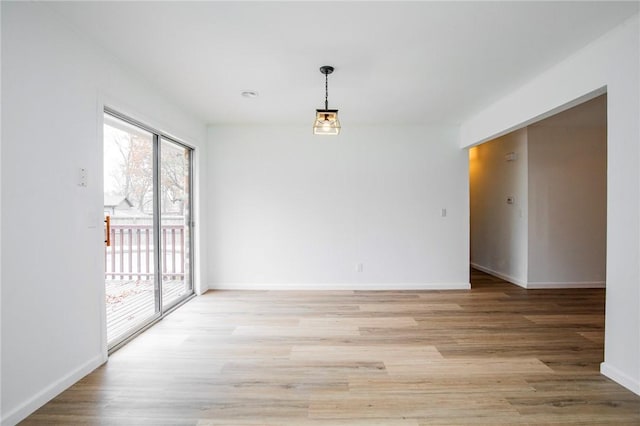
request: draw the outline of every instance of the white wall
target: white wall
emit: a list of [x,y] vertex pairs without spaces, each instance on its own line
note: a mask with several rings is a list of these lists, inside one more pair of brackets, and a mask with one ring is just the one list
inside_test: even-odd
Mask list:
[[[209,281],[211,288],[300,288],[305,289],[344,288],[468,288],[468,161],[466,153],[457,146],[457,131],[446,128],[412,127],[359,127],[347,125],[338,137],[313,136],[310,127],[210,127],[209,132]],[[447,217],[441,217],[442,208],[447,209]],[[363,266],[362,272],[356,272],[359,263]]]
[[640,395],[640,166],[640,83],[640,38],[639,21],[637,15],[620,26],[466,121],[461,128],[461,146],[466,147],[494,138],[576,104],[606,89],[608,101],[607,222],[607,288],[605,338],[605,360],[600,369],[605,374]]
[[[490,142],[470,149],[470,172],[471,264],[477,268],[519,285],[526,286],[528,257],[528,223],[527,219],[528,190],[527,128],[507,134]],[[514,161],[509,161],[504,157],[510,153],[515,153]],[[507,197],[512,197],[514,204],[507,204]]]
[[579,287],[603,287],[605,283],[606,261],[606,97],[602,96],[528,127],[529,177],[529,259],[528,288]]
[[[200,155],[206,138],[206,127],[170,104],[143,80],[121,68],[110,56],[81,35],[73,32],[43,5],[29,2],[2,2],[2,245],[5,249],[2,253],[2,424],[12,425],[105,360],[102,201],[102,109],[104,103],[196,145]],[[86,189],[77,185],[78,171],[81,166],[87,168],[89,185]]]
[[[1,266],[2,250],[1,251],[2,243],[2,227],[0,226],[0,424],[2,421],[2,415],[3,411],[2,406],[2,377],[1,373],[2,359],[2,329],[1,325],[2,311],[2,270]],[[2,103],[0,100],[0,224],[2,223],[2,199],[1,195],[2,183],[2,132]],[[2,71],[0,66],[0,95],[2,92]],[[2,19],[2,7],[0,7],[0,24]],[[0,47],[2,44],[2,33],[0,30]]]

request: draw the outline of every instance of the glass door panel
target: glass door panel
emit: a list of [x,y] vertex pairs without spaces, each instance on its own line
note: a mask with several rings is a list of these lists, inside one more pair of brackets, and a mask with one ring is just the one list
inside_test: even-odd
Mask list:
[[193,293],[191,266],[191,244],[192,240],[191,227],[191,149],[162,137],[160,149],[160,218],[161,228],[160,232],[162,280],[161,279],[163,309],[167,309]]
[[104,255],[107,317],[107,338],[109,348],[125,339],[160,314],[159,299],[155,275],[156,257],[154,239],[154,147],[158,138],[154,134],[105,112],[104,119],[104,206],[105,222],[109,221]]

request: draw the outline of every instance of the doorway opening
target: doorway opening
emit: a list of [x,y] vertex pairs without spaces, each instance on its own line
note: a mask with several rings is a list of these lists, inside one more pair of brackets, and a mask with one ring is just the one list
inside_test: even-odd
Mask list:
[[104,109],[104,190],[105,248],[104,252],[107,332],[107,347],[112,351],[193,295],[192,226],[192,149],[164,134],[111,110]]
[[528,289],[589,288],[604,288],[606,279],[607,173],[607,102],[604,94],[550,117],[470,149],[469,153],[470,197],[470,231],[471,267]]

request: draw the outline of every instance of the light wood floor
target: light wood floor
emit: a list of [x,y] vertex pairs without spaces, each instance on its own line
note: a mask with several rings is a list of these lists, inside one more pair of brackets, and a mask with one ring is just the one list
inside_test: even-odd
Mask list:
[[210,292],[186,304],[110,358],[109,362],[33,414],[23,424],[206,425],[328,425],[529,424],[640,424],[640,398],[598,373],[603,354],[604,290],[524,290],[473,270],[471,291],[305,292]]

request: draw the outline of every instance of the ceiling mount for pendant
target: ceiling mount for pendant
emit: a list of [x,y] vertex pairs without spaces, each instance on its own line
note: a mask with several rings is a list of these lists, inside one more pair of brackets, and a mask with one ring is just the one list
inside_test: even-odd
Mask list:
[[320,71],[325,77],[325,109],[316,109],[316,117],[313,128],[316,135],[338,135],[341,128],[338,118],[338,109],[328,109],[328,75],[334,72],[334,66],[325,65],[325,66],[320,67]]
[[321,73],[326,75],[330,74],[334,71],[334,67],[326,65],[321,67],[320,68]]

